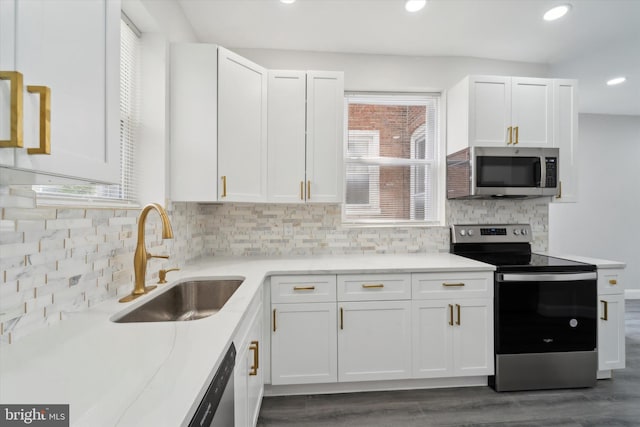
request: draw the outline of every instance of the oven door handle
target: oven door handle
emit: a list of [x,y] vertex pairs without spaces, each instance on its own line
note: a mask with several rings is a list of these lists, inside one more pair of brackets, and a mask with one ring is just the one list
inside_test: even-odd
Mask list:
[[586,273],[565,273],[543,274],[498,274],[498,282],[531,282],[535,281],[544,282],[577,281],[586,280],[597,280],[597,272],[590,272]]

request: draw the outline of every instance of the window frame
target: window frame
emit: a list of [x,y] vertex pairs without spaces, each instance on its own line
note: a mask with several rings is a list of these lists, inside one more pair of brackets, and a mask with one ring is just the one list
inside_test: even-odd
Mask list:
[[[445,161],[446,151],[443,123],[445,122],[446,100],[442,92],[413,92],[409,93],[401,92],[353,92],[345,91],[344,126],[344,173],[345,179],[342,209],[342,226],[355,228],[366,227],[376,228],[393,227],[442,227],[445,223],[446,165]],[[346,204],[347,190],[347,166],[350,161],[348,154],[348,140],[350,132],[355,132],[359,130],[349,130],[349,108],[350,100],[377,99],[387,101],[378,103],[383,104],[388,103],[393,106],[394,100],[427,100],[435,103],[434,109],[435,119],[424,124],[431,123],[434,127],[433,135],[434,151],[433,159],[414,159],[415,142],[412,134],[411,143],[411,157],[396,163],[391,162],[385,157],[378,157],[380,166],[385,165],[404,165],[411,166],[417,164],[435,168],[431,176],[434,182],[429,183],[425,172],[425,191],[428,185],[432,192],[432,198],[435,202],[435,206],[431,209],[432,219],[415,219],[415,197],[411,193],[410,202],[410,219],[396,219],[348,218],[348,211],[354,211]],[[412,167],[411,173],[410,188],[414,186],[414,171]],[[427,132],[423,133],[427,139]]]

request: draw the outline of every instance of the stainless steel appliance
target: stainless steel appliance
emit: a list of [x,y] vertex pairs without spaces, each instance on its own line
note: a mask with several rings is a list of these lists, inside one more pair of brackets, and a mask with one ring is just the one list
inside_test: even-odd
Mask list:
[[233,426],[235,421],[234,412],[234,370],[236,355],[236,350],[233,342],[227,351],[214,377],[189,424],[189,427],[226,427]]
[[447,156],[447,198],[452,199],[493,198],[530,198],[556,195],[558,191],[559,179],[559,148],[470,147]]
[[596,385],[597,365],[597,270],[595,266],[563,259],[532,253],[531,248],[531,227],[527,225],[453,225],[451,229],[451,253],[495,265],[494,302],[495,376],[489,378],[489,384],[498,391],[588,387]]

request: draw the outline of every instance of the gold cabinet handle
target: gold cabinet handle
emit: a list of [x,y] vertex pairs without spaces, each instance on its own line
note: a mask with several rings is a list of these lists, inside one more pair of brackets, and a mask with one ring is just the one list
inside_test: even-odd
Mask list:
[[342,307],[340,309],[340,329],[343,330],[344,328],[344,311]]
[[276,310],[274,307],[273,312],[273,332],[276,332],[277,327],[276,326]]
[[442,286],[447,287],[461,287],[465,286],[465,283],[459,282],[461,283],[442,283]]
[[514,145],[517,145],[519,142],[519,126],[517,126],[514,128],[515,134],[515,140]]
[[315,290],[315,286],[294,286],[293,289],[295,291]]
[[458,303],[457,305],[456,303],[457,315],[456,325],[461,325],[461,307]]
[[8,140],[0,140],[0,147],[5,148],[23,148],[23,76],[20,72],[14,71],[0,71],[0,80],[5,80],[9,81],[11,86],[10,99],[10,135]]
[[307,182],[307,200],[311,199],[311,182],[309,179]]
[[300,199],[303,200],[304,200],[304,181],[301,181],[300,184]]
[[600,317],[601,320],[608,321],[608,302],[604,300],[601,300],[601,303],[603,303],[603,313],[602,317]]
[[615,279],[610,279],[609,282],[610,285],[617,285],[617,280]]
[[450,304],[448,305],[449,309],[449,325],[453,326],[453,305]]
[[253,364],[250,369],[249,375],[252,376],[256,376],[258,372],[259,364],[259,342],[257,341],[251,341],[251,345],[250,345],[249,349],[254,352],[253,355]]
[[384,284],[362,284],[362,288],[367,289],[377,289],[384,288]]
[[39,124],[39,136],[40,142],[38,148],[28,148],[27,152],[29,155],[38,154],[50,155],[51,148],[50,145],[50,118],[51,114],[50,99],[51,95],[50,88],[43,86],[27,86],[27,91],[30,93],[34,93],[39,94],[40,99]]
[[227,195],[227,177],[225,176],[221,176],[222,183],[223,187],[223,189],[221,197],[226,197]]
[[507,145],[511,145],[513,142],[513,127],[509,126],[508,129],[508,140]]

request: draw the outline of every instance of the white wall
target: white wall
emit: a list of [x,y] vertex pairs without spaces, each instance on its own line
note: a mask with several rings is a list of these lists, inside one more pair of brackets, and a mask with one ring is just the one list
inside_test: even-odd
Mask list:
[[460,57],[421,57],[310,52],[262,49],[235,49],[230,49],[267,68],[274,69],[333,70],[345,72],[345,89],[349,91],[439,91],[451,87],[468,74],[480,74],[543,77],[548,76],[548,67],[544,64],[529,63]]
[[626,262],[627,266],[624,275],[626,289],[636,289],[634,293],[640,295],[640,229],[637,222],[640,215],[640,116],[625,116],[581,114],[579,118],[580,163],[579,176],[579,199],[578,203],[551,204],[549,210],[549,246],[552,253],[575,254]]

